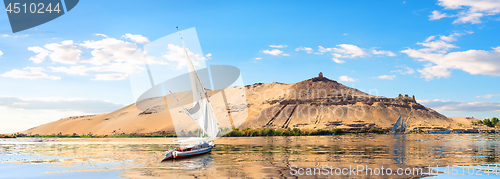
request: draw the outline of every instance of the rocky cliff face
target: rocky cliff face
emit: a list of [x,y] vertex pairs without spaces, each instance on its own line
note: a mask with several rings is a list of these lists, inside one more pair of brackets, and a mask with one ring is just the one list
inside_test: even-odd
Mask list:
[[240,127],[261,128],[267,127],[276,128],[291,128],[296,127],[301,128],[324,129],[329,129],[337,127],[347,128],[355,126],[368,126],[384,128],[391,128],[401,115],[411,127],[426,126],[441,126],[448,127],[452,121],[439,113],[416,102],[415,97],[403,96],[400,94],[397,98],[392,98],[370,95],[356,89],[345,86],[335,81],[324,77],[321,74],[317,77],[313,78],[294,84],[283,84],[279,83],[246,85],[247,95],[247,100],[250,112],[247,121]]

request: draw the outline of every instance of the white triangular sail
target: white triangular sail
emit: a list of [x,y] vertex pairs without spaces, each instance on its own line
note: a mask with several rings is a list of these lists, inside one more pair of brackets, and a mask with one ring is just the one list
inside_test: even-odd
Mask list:
[[192,62],[189,57],[188,53],[181,35],[179,31],[178,31],[181,39],[185,54],[186,58],[186,64],[188,68],[190,80],[192,88],[193,96],[193,106],[185,111],[200,127],[208,136],[210,139],[214,140],[219,132],[219,129],[217,121],[211,105],[206,93],[206,91],[202,84],[197,72]]
[[405,132],[405,121],[403,117],[400,131],[403,132]]
[[400,116],[394,126],[392,130],[392,132],[396,132],[395,131],[400,125],[401,120],[401,116]]

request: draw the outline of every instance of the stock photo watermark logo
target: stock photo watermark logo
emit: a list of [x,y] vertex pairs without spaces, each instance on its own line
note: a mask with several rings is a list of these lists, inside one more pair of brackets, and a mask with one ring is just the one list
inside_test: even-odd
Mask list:
[[[241,125],[247,118],[248,114],[245,90],[240,70],[236,67],[228,65],[206,65],[205,61],[211,58],[211,55],[203,55],[195,29],[192,28],[168,35],[144,45],[141,49],[135,52],[127,62],[139,69],[137,72],[129,74],[135,105],[141,112],[141,116],[156,115],[165,115],[165,121],[171,121],[178,137],[194,137],[200,134],[202,128],[207,134],[213,129],[220,132],[216,136],[222,136]],[[205,119],[213,119],[217,121],[215,125]]]
[[63,15],[71,10],[78,4],[79,0],[4,0],[5,9],[8,16],[12,31],[14,33],[29,29],[48,22],[57,18]]

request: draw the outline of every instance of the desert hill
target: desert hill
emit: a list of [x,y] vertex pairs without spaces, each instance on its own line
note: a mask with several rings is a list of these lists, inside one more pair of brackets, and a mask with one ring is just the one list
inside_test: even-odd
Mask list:
[[[258,83],[241,87],[230,87],[225,90],[228,99],[239,99],[242,95],[236,90],[244,90],[245,96],[239,102],[246,99],[247,107],[229,104],[229,107],[213,105],[216,116],[226,116],[229,112],[234,117],[242,116],[243,112],[248,115],[240,122],[232,122],[221,126],[228,126],[235,125],[240,128],[296,128],[321,129],[365,127],[392,128],[399,116],[403,116],[410,127],[429,126],[449,127],[456,125],[454,121],[439,113],[418,103],[414,97],[400,95],[394,98],[370,95],[357,89],[348,87],[325,77],[321,74],[317,77],[293,84],[273,83]],[[135,103],[113,112],[99,115],[82,116],[65,118],[29,129],[20,133],[45,135],[60,134],[71,134],[120,135],[134,133],[165,133],[174,134],[175,130],[171,116],[177,116],[177,111],[171,114],[163,105],[153,105],[144,111],[137,108]],[[162,98],[152,98],[147,101],[153,104],[165,104]],[[175,95],[181,100],[193,100],[188,96],[189,92]],[[212,104],[225,104],[214,99]],[[172,98],[170,94],[164,98]],[[169,103],[170,108],[175,103]]]

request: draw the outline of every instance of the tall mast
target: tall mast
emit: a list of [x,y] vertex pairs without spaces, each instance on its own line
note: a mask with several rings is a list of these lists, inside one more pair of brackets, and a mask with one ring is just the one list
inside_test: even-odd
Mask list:
[[[203,94],[206,98],[208,101],[208,97],[202,83],[201,82],[197,73],[196,74],[196,70],[191,62],[191,60],[188,53],[184,42],[178,27],[176,27],[177,30],[182,43],[183,49],[188,62],[189,63],[185,63],[188,65],[188,69],[190,65],[194,71],[193,75],[194,74],[198,83],[200,84],[202,88]],[[191,73],[193,72],[188,72]]]

